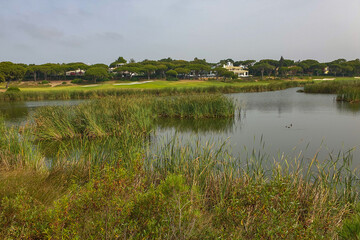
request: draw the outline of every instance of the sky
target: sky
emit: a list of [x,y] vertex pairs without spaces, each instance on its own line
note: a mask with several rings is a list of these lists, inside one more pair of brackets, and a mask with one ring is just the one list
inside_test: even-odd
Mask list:
[[192,60],[196,57],[212,62],[230,58],[237,60],[256,59],[278,59],[282,56],[287,59],[299,60],[316,59],[323,62],[343,58],[349,60],[360,58],[360,0],[153,0],[0,0],[0,61],[8,61],[31,64],[74,62],[80,61],[88,64],[101,63],[109,64],[120,56],[128,60],[132,58],[138,62],[146,59],[157,60],[169,57],[176,59]]

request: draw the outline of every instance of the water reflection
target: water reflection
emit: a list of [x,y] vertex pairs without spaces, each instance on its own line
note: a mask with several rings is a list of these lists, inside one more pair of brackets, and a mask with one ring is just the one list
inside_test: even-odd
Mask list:
[[27,118],[31,116],[37,108],[45,106],[57,106],[70,105],[68,106],[76,105],[83,102],[88,100],[49,100],[45,101],[26,101],[4,102],[0,102],[0,115],[4,116],[6,123],[11,125],[15,124],[16,125],[20,125],[26,122]]
[[0,102],[0,112],[1,114],[4,118],[6,122],[11,123],[17,123],[26,118],[29,114],[29,109],[25,102]]
[[351,103],[351,104],[347,102],[337,102],[336,106],[337,106],[338,111],[341,113],[345,112],[346,113],[351,113],[356,114],[354,115],[360,114],[360,103]]

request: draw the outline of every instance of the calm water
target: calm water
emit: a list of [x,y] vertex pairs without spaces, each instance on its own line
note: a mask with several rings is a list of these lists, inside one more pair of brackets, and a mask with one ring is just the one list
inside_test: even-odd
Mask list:
[[311,94],[297,93],[298,88],[284,90],[272,92],[232,94],[228,96],[236,100],[241,107],[241,115],[231,120],[208,120],[204,121],[182,120],[160,121],[158,131],[159,138],[168,139],[176,134],[185,142],[190,139],[195,139],[199,138],[203,141],[223,142],[227,139],[234,155],[248,153],[254,149],[259,150],[272,156],[277,156],[283,153],[288,156],[294,157],[300,154],[305,158],[311,158],[319,151],[319,159],[327,159],[330,155],[335,156],[340,152],[345,152],[353,148],[353,167],[360,168],[360,105],[353,105],[346,103],[335,102],[335,95],[325,94]]
[[4,116],[6,123],[11,125],[16,124],[21,124],[25,121],[27,117],[34,113],[35,109],[39,107],[47,106],[76,105],[84,101],[85,100],[50,100],[48,101],[29,101],[7,102],[0,102],[0,113]]
[[[226,96],[234,99],[241,108],[240,114],[233,119],[180,120],[157,120],[157,136],[154,141],[154,145],[165,142],[176,135],[184,142],[197,140],[206,141],[210,140],[217,143],[228,141],[233,155],[248,153],[253,149],[260,150],[270,156],[277,156],[283,153],[291,157],[301,155],[305,158],[311,158],[318,152],[321,159],[329,158],[329,154],[336,156],[340,151],[345,152],[352,149],[353,159],[353,167],[360,168],[360,105],[335,102],[335,95],[311,94],[297,93],[298,88],[272,92],[231,94]],[[4,114],[8,124],[20,124],[25,121],[26,117],[32,114],[37,107],[52,105],[77,105],[85,100],[70,100],[68,101],[39,101],[17,102],[0,102],[0,113]]]

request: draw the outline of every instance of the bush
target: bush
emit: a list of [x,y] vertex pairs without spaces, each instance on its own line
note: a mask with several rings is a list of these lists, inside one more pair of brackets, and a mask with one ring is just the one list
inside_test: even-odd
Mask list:
[[167,80],[173,81],[176,80],[174,81],[178,80],[177,75],[178,73],[174,70],[170,70],[166,72]]
[[175,77],[169,76],[165,79],[168,81],[178,81],[179,79]]
[[62,85],[66,85],[68,83],[66,82],[62,82]]
[[84,83],[83,82],[83,80],[78,78],[77,78],[73,80],[72,79],[71,83],[76,84]]
[[5,91],[8,92],[20,92],[20,89],[17,87],[10,87]]
[[45,80],[44,80],[40,83],[42,84],[46,84],[51,83],[49,81]]

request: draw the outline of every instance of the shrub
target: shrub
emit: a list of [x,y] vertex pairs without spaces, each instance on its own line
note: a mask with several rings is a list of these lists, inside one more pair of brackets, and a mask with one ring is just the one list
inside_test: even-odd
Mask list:
[[51,83],[49,81],[45,80],[44,80],[40,83],[42,84],[46,84]]
[[66,85],[68,83],[66,82],[62,82],[62,85]]
[[20,89],[17,87],[10,87],[5,91],[8,92],[20,92]]
[[178,81],[179,79],[175,77],[168,76],[166,79],[168,81]]
[[72,79],[71,83],[76,84],[84,83],[83,82],[83,80],[78,78],[77,78],[73,80]]

